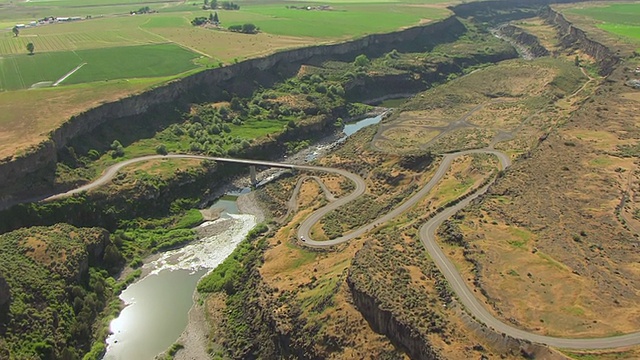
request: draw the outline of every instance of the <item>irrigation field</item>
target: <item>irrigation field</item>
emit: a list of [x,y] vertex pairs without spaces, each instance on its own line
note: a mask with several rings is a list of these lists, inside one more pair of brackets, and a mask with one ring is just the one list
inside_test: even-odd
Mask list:
[[13,90],[29,88],[33,85],[40,82],[54,82],[81,64],[87,63],[65,80],[62,84],[73,84],[118,79],[167,76],[188,71],[198,67],[193,61],[199,55],[174,44],[159,44],[155,45],[120,47],[91,49],[74,51],[47,52],[31,56],[26,54],[7,56],[0,59],[0,89]]
[[619,4],[614,4],[603,6],[600,3],[599,6],[591,6],[580,8],[567,9],[562,11],[569,13],[588,17],[600,22],[597,26],[602,29],[611,33],[638,40],[640,39],[640,3],[623,3]]
[[410,4],[387,3],[369,4],[334,4],[331,11],[311,11],[287,8],[281,4],[247,7],[246,12],[264,17],[256,22],[263,31],[273,34],[291,36],[302,36],[320,38],[331,38],[352,37],[374,32],[381,32],[394,30],[409,25],[416,25],[420,22],[442,18],[449,14],[448,10],[441,8],[435,8]]
[[[91,18],[69,22],[45,25],[21,29],[17,38],[9,30],[0,34],[0,91],[25,89],[36,83],[56,80],[82,62],[86,65],[61,85],[117,79],[173,75],[198,67],[217,66],[270,52],[279,48],[288,48],[363,35],[369,33],[389,31],[444,17],[449,12],[441,6],[432,7],[408,3],[333,3],[330,10],[307,10],[293,9],[286,2],[242,5],[239,11],[217,10],[224,27],[249,22],[256,24],[262,31],[256,35],[249,35],[191,26],[190,20],[198,16],[208,16],[210,11],[201,9],[201,2],[187,3],[162,2],[158,3],[141,3],[137,0],[118,1],[110,11],[123,11],[122,7],[130,9],[123,14],[97,15],[96,11],[108,11],[113,0],[32,0],[7,7],[18,17],[23,15],[25,9],[32,10],[34,15],[42,13],[72,15],[93,14]],[[158,13],[130,16],[128,11],[135,11],[144,4]],[[35,55],[27,57],[27,43],[34,43]],[[8,0],[0,0],[4,11]],[[195,63],[191,60],[199,56],[204,57]],[[176,44],[169,49],[167,43]]]

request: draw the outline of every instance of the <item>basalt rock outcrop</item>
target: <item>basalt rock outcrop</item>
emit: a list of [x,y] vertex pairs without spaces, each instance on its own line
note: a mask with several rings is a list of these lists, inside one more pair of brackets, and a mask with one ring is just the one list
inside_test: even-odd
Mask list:
[[353,300],[355,305],[370,325],[373,330],[384,335],[397,347],[403,350],[411,359],[418,360],[429,360],[444,359],[431,345],[428,340],[420,336],[420,332],[404,322],[390,310],[382,308],[380,303],[374,295],[364,291],[358,287],[357,282],[353,281],[348,276],[347,281],[352,294]]
[[532,59],[533,58],[548,56],[550,53],[545,47],[541,45],[537,37],[527,32],[516,26],[510,24],[506,24],[497,28],[496,31],[497,35],[504,38],[517,48],[518,48],[523,57]]
[[597,62],[599,67],[599,71],[601,75],[606,76],[610,75],[621,60],[613,51],[604,45],[588,37],[584,31],[574,26],[562,15],[549,7],[545,7],[540,14],[547,22],[557,27],[560,33],[565,35],[561,38],[562,44],[565,48],[578,47],[587,54],[594,58]]

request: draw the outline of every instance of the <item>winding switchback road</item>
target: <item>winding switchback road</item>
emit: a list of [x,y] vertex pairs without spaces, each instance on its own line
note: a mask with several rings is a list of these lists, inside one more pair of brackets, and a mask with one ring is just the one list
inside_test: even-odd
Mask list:
[[[423,188],[393,210],[368,224],[338,238],[326,241],[317,241],[310,238],[310,228],[329,212],[361,196],[366,190],[366,184],[360,176],[341,169],[255,160],[174,154],[145,156],[124,161],[110,167],[95,181],[75,189],[47,197],[43,200],[51,200],[66,197],[104,185],[111,180],[120,169],[132,164],[149,160],[168,159],[198,159],[301,170],[327,172],[341,175],[351,180],[355,185],[355,189],[348,195],[330,202],[325,206],[315,211],[303,221],[298,229],[298,236],[306,238],[302,243],[307,246],[320,248],[333,246],[360,236],[406,211],[427,195],[442,178],[455,158],[466,154],[479,153],[493,154],[498,157],[503,170],[511,164],[508,155],[494,149],[478,149],[445,154],[435,174]],[[577,339],[553,337],[535,334],[513,327],[495,318],[475,296],[473,292],[466,284],[451,261],[446,256],[435,241],[434,235],[437,228],[449,217],[466,206],[475,198],[487,191],[489,183],[458,203],[443,210],[420,227],[419,232],[420,240],[449,283],[452,289],[465,307],[476,319],[496,331],[515,338],[566,349],[600,349],[626,347],[640,344],[640,332],[610,337]]]
[[349,201],[361,195],[353,197],[354,193],[359,193],[360,185],[364,193],[364,181],[357,175],[357,183],[354,175],[346,176],[357,184],[357,191],[352,192],[348,197],[342,198],[324,207],[317,210],[304,220],[298,228],[298,236],[305,239],[304,243],[308,246],[315,247],[326,247],[340,244],[358,237],[387,222],[413,207],[419,201],[427,195],[446,173],[455,158],[462,155],[474,153],[487,153],[497,155],[504,167],[510,165],[510,158],[505,154],[495,150],[488,149],[486,150],[471,150],[458,152],[444,155],[443,159],[434,175],[424,187],[412,196],[388,213],[363,226],[340,237],[325,241],[319,241],[313,240],[310,234],[311,228],[323,217],[331,211],[336,209],[340,206],[347,203],[341,200],[349,198]]
[[[598,338],[565,338],[546,336],[525,331],[506,324],[493,316],[474,294],[473,290],[468,287],[454,265],[446,256],[436,242],[434,236],[437,229],[443,222],[458,211],[466,206],[474,199],[486,192],[491,184],[487,184],[468,197],[458,203],[443,210],[420,227],[419,232],[420,239],[427,251],[447,280],[456,295],[468,311],[479,321],[499,333],[503,333],[517,339],[521,339],[554,347],[569,349],[600,349],[626,347],[640,344],[640,332],[617,336]],[[456,157],[473,153],[485,153],[497,156],[503,170],[511,165],[510,158],[505,153],[491,149],[478,149],[446,154],[431,180],[418,192],[392,211],[368,224],[341,237],[327,241],[316,241],[311,239],[309,234],[311,227],[329,212],[337,207],[335,202],[317,210],[302,222],[298,230],[298,235],[305,238],[304,245],[315,247],[327,247],[348,241],[361,235],[390,220],[413,206],[421,199],[429,193],[445,174]]]

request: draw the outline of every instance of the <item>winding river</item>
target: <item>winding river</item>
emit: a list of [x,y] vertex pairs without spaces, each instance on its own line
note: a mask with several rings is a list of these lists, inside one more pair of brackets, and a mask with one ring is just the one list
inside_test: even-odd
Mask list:
[[[221,219],[201,224],[219,230],[213,235],[197,241],[182,248],[163,253],[143,266],[143,270],[148,275],[129,286],[120,296],[126,306],[119,316],[110,323],[111,334],[107,340],[107,351],[103,360],[140,360],[151,359],[168,348],[176,341],[187,325],[189,309],[193,306],[195,288],[200,278],[223,261],[256,224],[255,216],[244,214],[238,214],[238,208],[234,201],[226,197],[213,204],[212,208],[224,208]],[[362,128],[380,122],[382,114],[345,125],[344,136],[334,143],[339,143]],[[322,150],[311,147],[308,151],[307,161],[316,157]]]

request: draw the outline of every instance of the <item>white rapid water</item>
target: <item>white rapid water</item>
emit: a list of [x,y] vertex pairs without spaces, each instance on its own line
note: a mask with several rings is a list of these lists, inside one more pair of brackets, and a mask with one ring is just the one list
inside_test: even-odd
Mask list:
[[119,316],[110,323],[111,334],[107,340],[108,348],[103,360],[138,360],[153,359],[156,355],[170,347],[184,330],[188,320],[188,312],[193,304],[193,294],[199,279],[225,260],[256,224],[256,219],[253,215],[239,214],[227,214],[219,219],[200,225],[204,227],[210,227],[212,235],[196,241],[184,247],[162,253],[157,259],[143,266],[150,271],[147,276],[128,287],[120,296],[126,306]]

